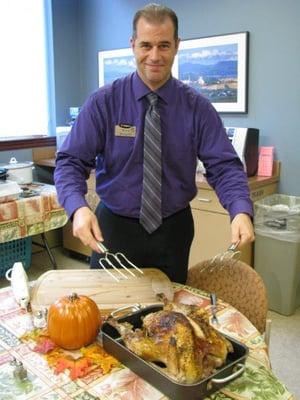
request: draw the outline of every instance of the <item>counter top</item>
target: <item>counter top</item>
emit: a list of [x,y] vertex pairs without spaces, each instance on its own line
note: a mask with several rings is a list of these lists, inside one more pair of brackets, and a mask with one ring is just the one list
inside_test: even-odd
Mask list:
[[[249,177],[248,180],[250,190],[268,184],[274,183],[279,181],[280,171],[280,162],[276,161],[278,162],[274,162],[273,176],[269,177],[257,176]],[[200,172],[196,176],[196,183],[198,188],[201,189],[212,190],[211,186],[207,182],[205,178]],[[47,158],[43,159],[37,160],[35,162],[36,165],[41,166],[51,167],[55,168],[55,158]]]
[[[250,190],[258,188],[262,186],[263,186],[274,183],[279,181],[280,173],[280,162],[274,162],[273,173],[272,177],[258,176],[249,177],[248,182]],[[201,173],[197,173],[196,176],[196,182],[198,189],[214,190],[211,187],[207,182],[205,178]]]
[[55,168],[55,158],[49,158],[45,159],[41,159],[34,162],[36,165],[41,166],[51,167]]

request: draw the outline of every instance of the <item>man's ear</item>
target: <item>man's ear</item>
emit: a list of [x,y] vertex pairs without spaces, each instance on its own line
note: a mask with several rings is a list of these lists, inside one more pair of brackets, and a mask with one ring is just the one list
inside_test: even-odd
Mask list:
[[135,41],[135,40],[132,36],[130,39],[130,44],[132,49],[134,49]]
[[175,43],[176,54],[178,50],[179,49],[179,45],[181,40],[182,39],[178,38]]

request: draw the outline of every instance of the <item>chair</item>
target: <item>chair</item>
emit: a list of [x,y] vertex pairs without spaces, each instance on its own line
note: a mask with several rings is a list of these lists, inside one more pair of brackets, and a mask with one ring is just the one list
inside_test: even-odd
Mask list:
[[214,262],[212,269],[209,261],[204,261],[195,265],[188,270],[187,285],[203,290],[209,293],[215,293],[218,297],[231,305],[247,317],[250,322],[257,328],[260,333],[265,335],[265,342],[269,344],[270,322],[267,318],[268,307],[267,292],[263,280],[253,268],[241,261],[233,260],[227,260],[224,262]]

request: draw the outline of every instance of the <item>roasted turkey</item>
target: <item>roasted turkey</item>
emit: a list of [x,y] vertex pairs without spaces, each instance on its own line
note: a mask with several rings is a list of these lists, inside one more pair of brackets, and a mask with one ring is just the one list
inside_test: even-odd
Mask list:
[[209,324],[209,317],[206,310],[195,306],[166,301],[162,310],[148,314],[143,318],[142,327],[134,330],[132,325],[127,322],[121,323],[114,319],[107,321],[118,330],[127,348],[145,360],[152,362],[159,363],[164,372],[173,378],[178,382],[192,384],[208,376],[217,368],[224,364],[228,353],[233,351],[232,344]]

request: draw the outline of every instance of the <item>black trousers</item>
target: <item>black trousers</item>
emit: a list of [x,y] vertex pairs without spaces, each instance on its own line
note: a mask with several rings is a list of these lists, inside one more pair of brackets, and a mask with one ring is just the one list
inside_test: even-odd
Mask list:
[[[154,232],[150,234],[141,226],[138,219],[125,217],[117,215],[111,212],[101,201],[96,210],[96,214],[104,239],[104,244],[111,253],[121,252],[132,262],[139,267],[144,268],[158,268],[168,276],[172,282],[185,283],[187,278],[187,274],[189,253],[194,234],[194,225],[191,210],[189,206],[173,215],[164,219],[162,225]],[[90,264],[91,268],[101,268],[98,261],[102,255],[93,251]]]

